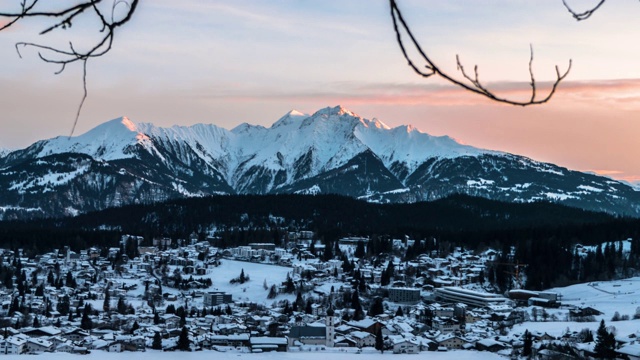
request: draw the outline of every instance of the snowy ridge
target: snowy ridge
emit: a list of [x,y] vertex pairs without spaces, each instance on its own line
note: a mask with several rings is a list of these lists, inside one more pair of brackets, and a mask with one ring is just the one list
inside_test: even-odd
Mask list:
[[43,146],[37,156],[40,157],[67,152],[80,153],[89,155],[97,159],[106,160],[113,160],[133,157],[131,147],[138,143],[149,145],[149,140],[144,133],[138,131],[137,125],[125,117],[110,120],[98,126],[84,134],[74,137],[61,136],[40,142]]
[[[191,153],[222,173],[230,186],[239,189],[245,189],[259,174],[255,173],[258,168],[267,174],[287,173],[284,180],[278,183],[271,182],[263,189],[267,191],[342,166],[358,154],[370,150],[379,157],[387,168],[394,164],[401,164],[410,173],[428,159],[435,157],[450,158],[496,153],[460,144],[448,136],[434,137],[409,126],[391,128],[377,119],[365,119],[340,106],[323,108],[311,115],[292,110],[268,128],[243,123],[230,131],[211,124],[201,124],[163,128],[147,123],[136,123],[124,117],[109,121],[79,136],[71,138],[62,136],[43,142],[37,157],[70,152],[86,154],[96,159],[108,161],[135,157],[134,146],[139,145],[149,153],[167,162],[160,148],[171,149],[186,166],[192,166]],[[305,171],[296,170],[304,160]],[[253,172],[253,176],[246,173]]]
[[[81,135],[71,138],[64,136],[38,142],[25,149],[0,156],[0,198],[9,199],[0,206],[43,207],[47,200],[38,196],[48,193],[64,193],[67,208],[82,211],[135,202],[153,202],[178,197],[205,196],[215,194],[258,194],[281,193],[317,194],[329,193],[355,197],[374,202],[409,202],[434,200],[455,193],[461,193],[504,201],[523,202],[546,200],[597,211],[640,216],[640,193],[628,185],[611,179],[578,172],[521,156],[464,145],[447,136],[432,136],[408,125],[391,128],[378,119],[366,119],[340,106],[323,108],[310,115],[292,110],[268,127],[243,123],[230,130],[211,124],[186,126],[158,127],[150,123],[136,123],[125,117],[108,121]],[[101,196],[98,202],[86,201],[83,196]],[[82,204],[92,203],[92,209],[83,209]],[[47,211],[57,211],[54,203]]]

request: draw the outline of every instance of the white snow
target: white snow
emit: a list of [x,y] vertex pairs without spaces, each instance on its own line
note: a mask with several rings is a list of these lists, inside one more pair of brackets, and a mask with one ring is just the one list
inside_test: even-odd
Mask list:
[[576,188],[583,190],[591,192],[599,192],[597,193],[604,191],[603,189],[598,188],[591,186],[584,185],[580,185]]
[[488,180],[480,178],[477,180],[467,180],[467,186],[474,187],[486,188],[486,185],[492,185],[496,182],[492,180]]
[[[82,356],[58,352],[41,355],[54,360],[64,360],[76,357],[94,360],[128,360],[132,355],[138,360],[172,360],[179,356],[182,360],[200,360],[212,358],[219,360],[324,360],[328,357],[334,360],[373,359],[413,359],[425,357],[435,360],[453,359],[458,360],[487,360],[504,359],[506,358],[489,352],[467,351],[432,352],[419,355],[411,354],[397,355],[388,351],[383,354],[372,349],[363,348],[360,353],[356,354],[356,349],[347,349],[334,348],[321,351],[248,353],[232,349],[225,352],[208,350],[195,352],[166,352],[155,350],[148,350],[144,352],[132,352],[112,353],[101,351],[93,351],[88,355]],[[4,355],[3,359],[24,359],[26,355]]]
[[575,198],[576,197],[568,194],[555,193],[551,192],[545,192],[547,193],[543,193],[543,195],[550,199],[554,200],[558,200],[563,201],[571,198]]
[[321,187],[316,184],[311,187],[307,189],[304,189],[296,191],[295,194],[310,195],[317,195],[322,193]]
[[[421,132],[412,126],[400,126],[393,129],[377,119],[365,119],[340,106],[323,108],[311,115],[292,110],[268,128],[243,123],[230,131],[211,124],[201,124],[163,128],[146,123],[136,123],[125,117],[111,120],[79,136],[71,138],[64,136],[40,142],[42,146],[39,157],[66,152],[86,153],[96,159],[107,160],[135,157],[133,150],[138,145],[162,161],[166,161],[158,150],[162,147],[173,148],[182,161],[189,165],[193,154],[220,171],[231,186],[240,190],[248,182],[244,176],[252,167],[265,168],[271,175],[284,170],[288,176],[283,186],[292,183],[296,173],[295,164],[303,159],[307,162],[303,177],[311,177],[327,170],[341,166],[359,154],[369,149],[380,158],[388,168],[397,161],[402,164],[411,172],[428,159],[433,157],[448,158],[463,156],[475,156],[488,153],[498,153],[460,144],[448,136],[436,137]],[[270,184],[266,190],[270,190],[276,185]]]
[[[607,326],[614,326],[617,335],[624,336],[637,333],[640,329],[640,320],[633,320],[633,316],[640,306],[640,277],[621,280],[598,282],[583,284],[578,284],[567,287],[548,289],[561,295],[560,301],[564,305],[571,305],[581,307],[591,307],[603,313],[603,315],[595,316],[595,322],[566,322],[567,308],[553,309],[545,309],[550,316],[554,314],[559,321],[530,321],[514,326],[511,332],[513,334],[522,334],[526,329],[533,331],[546,332],[550,335],[558,337],[568,331],[579,331],[584,328],[588,328],[595,332],[601,319],[605,320]],[[621,315],[628,315],[632,320],[618,321],[610,321],[616,311]],[[533,308],[528,308],[529,313]]]

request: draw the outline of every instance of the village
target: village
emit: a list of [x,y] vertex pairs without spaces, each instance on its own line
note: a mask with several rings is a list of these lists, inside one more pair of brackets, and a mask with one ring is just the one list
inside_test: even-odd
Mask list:
[[[143,237],[124,235],[118,248],[88,248],[75,253],[67,248],[29,258],[20,250],[2,252],[3,289],[0,293],[1,354],[74,353],[140,351],[193,351],[206,350],[247,352],[288,351],[340,351],[357,353],[365,349],[374,349],[383,353],[412,354],[428,351],[488,351],[511,357],[556,358],[560,355],[586,357],[595,355],[595,330],[600,319],[610,321],[612,309],[591,305],[589,299],[554,290],[537,292],[518,289],[519,265],[515,263],[514,288],[505,294],[491,293],[486,281],[488,265],[497,260],[498,251],[489,249],[477,254],[457,248],[442,258],[435,252],[404,261],[393,254],[409,251],[415,242],[409,239],[393,240],[394,253],[372,259],[360,258],[369,238],[343,238],[334,246],[343,259],[320,260],[324,245],[314,240],[312,231],[291,232],[281,248],[269,242],[224,249],[215,246],[215,239],[201,240],[195,235],[188,239],[156,238],[146,243]],[[621,324],[615,338],[617,355],[631,359],[640,357],[640,345],[635,342],[638,312],[619,315],[619,305],[615,312]],[[636,291],[605,290],[589,283],[581,286],[627,301],[629,310],[636,302],[623,299]]]

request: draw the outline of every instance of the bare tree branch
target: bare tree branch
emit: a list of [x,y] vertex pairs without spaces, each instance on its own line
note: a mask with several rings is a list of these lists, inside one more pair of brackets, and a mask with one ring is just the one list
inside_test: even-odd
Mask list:
[[[512,105],[523,106],[542,104],[550,100],[561,81],[565,79],[571,69],[572,61],[570,60],[566,71],[562,74],[558,66],[555,67],[556,73],[556,79],[545,97],[537,99],[537,86],[533,71],[533,49],[530,45],[530,57],[529,66],[531,93],[530,99],[526,101],[520,101],[508,99],[497,95],[482,84],[479,78],[479,72],[477,64],[474,68],[473,75],[470,75],[465,69],[458,55],[456,55],[456,61],[458,70],[466,81],[457,79],[441,70],[438,65],[433,62],[423,49],[406,22],[395,0],[390,0],[390,10],[397,41],[404,57],[407,61],[409,66],[419,75],[426,78],[436,75],[457,86],[469,91],[486,97],[494,101]],[[410,44],[414,46],[419,56],[425,63],[424,68],[418,67],[408,54],[402,36],[402,32],[406,33],[409,39]]]
[[[18,55],[22,58],[21,48],[29,47],[36,48],[40,59],[47,63],[55,64],[61,66],[54,74],[59,74],[65,70],[67,65],[78,62],[82,64],[83,74],[83,95],[76,116],[70,137],[73,133],[88,93],[86,80],[88,60],[105,55],[111,50],[116,30],[130,21],[137,7],[139,0],[111,0],[110,14],[105,15],[98,5],[110,0],[85,0],[74,5],[64,4],[58,9],[43,11],[36,8],[41,0],[20,0],[20,12],[0,12],[0,17],[11,19],[8,23],[0,27],[0,31],[5,30],[22,19],[29,18],[49,18],[54,19],[52,24],[40,31],[38,35],[44,35],[54,30],[70,28],[75,20],[83,14],[93,14],[101,27],[99,31],[102,35],[91,45],[87,49],[79,50],[70,41],[67,49],[30,42],[20,42],[15,45]],[[123,4],[128,8],[123,17],[115,18],[115,12],[119,4]]]
[[604,4],[606,0],[600,0],[598,4],[594,7],[590,9],[583,12],[579,13],[575,11],[570,7],[566,1],[567,0],[562,0],[563,4],[565,7],[577,21],[580,21],[588,19],[594,13]]

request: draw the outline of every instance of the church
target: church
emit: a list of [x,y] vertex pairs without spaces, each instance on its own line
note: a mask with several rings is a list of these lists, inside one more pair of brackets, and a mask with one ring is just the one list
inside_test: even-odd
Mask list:
[[336,321],[334,315],[336,314],[331,306],[326,312],[325,323],[314,323],[303,325],[293,326],[290,330],[288,337],[288,347],[307,345],[314,345],[330,347],[334,347],[335,333],[335,325]]

